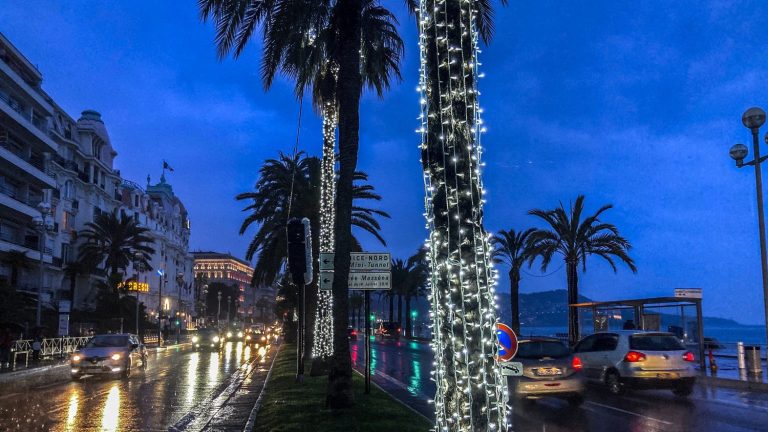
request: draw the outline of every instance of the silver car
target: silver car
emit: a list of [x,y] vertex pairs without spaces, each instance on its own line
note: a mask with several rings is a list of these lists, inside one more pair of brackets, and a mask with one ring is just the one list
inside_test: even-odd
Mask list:
[[534,338],[519,340],[517,354],[513,360],[523,364],[523,375],[518,377],[509,377],[508,387],[515,400],[530,399],[537,399],[543,397],[553,397],[565,399],[573,406],[578,406],[583,402],[584,384],[581,372],[581,359],[572,355],[568,347],[558,339],[546,338]]
[[620,394],[628,388],[645,389],[671,389],[677,396],[687,396],[692,393],[696,375],[694,356],[673,333],[651,332],[636,330],[602,332],[585,337],[574,347],[574,352],[582,361],[585,378],[590,381],[605,384],[611,393]]
[[108,374],[126,378],[130,376],[132,369],[139,367],[145,368],[147,364],[147,350],[139,341],[137,336],[130,334],[103,334],[94,336],[83,348],[72,354],[70,358],[71,376],[74,380],[80,379],[83,375],[102,374]]

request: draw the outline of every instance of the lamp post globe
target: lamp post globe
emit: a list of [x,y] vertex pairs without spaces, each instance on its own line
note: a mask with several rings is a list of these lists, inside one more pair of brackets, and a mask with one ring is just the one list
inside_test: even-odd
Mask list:
[[731,158],[738,162],[744,160],[748,154],[748,147],[743,144],[737,143],[730,148],[729,153]]
[[750,129],[758,129],[765,123],[766,119],[766,112],[762,109],[758,107],[751,107],[745,111],[742,117],[742,122],[744,126]]

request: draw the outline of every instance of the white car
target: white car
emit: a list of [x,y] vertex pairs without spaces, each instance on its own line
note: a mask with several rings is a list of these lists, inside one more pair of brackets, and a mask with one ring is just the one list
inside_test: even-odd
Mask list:
[[94,336],[83,348],[72,354],[70,358],[71,376],[74,380],[80,379],[83,375],[108,374],[126,378],[130,376],[132,369],[139,367],[146,368],[148,355],[146,349],[136,336],[132,334],[104,334]]
[[574,353],[582,360],[584,377],[589,381],[605,384],[611,393],[620,394],[628,388],[645,389],[671,389],[677,396],[687,396],[691,394],[696,380],[695,357],[673,333],[651,332],[636,330],[621,330],[623,331],[601,332],[585,337],[574,347]]

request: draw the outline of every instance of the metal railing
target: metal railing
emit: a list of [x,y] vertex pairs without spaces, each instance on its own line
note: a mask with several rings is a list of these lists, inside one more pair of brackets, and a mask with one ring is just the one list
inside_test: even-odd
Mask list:
[[[91,337],[86,335],[85,337],[70,337],[48,338],[43,339],[41,343],[40,357],[50,357],[57,356],[62,357],[75,351],[85,345]],[[34,341],[29,339],[15,340],[11,348],[12,356],[12,367],[15,367],[18,356],[25,356],[25,365],[28,366],[30,354],[33,352],[32,346]]]

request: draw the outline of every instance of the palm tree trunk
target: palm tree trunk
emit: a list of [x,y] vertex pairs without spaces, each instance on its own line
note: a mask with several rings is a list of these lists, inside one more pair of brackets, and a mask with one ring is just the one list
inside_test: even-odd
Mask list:
[[397,321],[399,325],[402,325],[403,321],[402,315],[403,307],[403,296],[400,294],[398,294],[398,300],[397,305],[398,312]]
[[435,397],[436,430],[477,431],[506,430],[505,384],[493,357],[496,353],[495,312],[494,298],[489,288],[493,285],[490,258],[491,247],[482,220],[482,185],[479,177],[481,150],[479,146],[481,128],[477,100],[477,34],[474,21],[479,13],[476,3],[456,0],[421,0],[419,14],[421,65],[420,87],[423,95],[421,160],[423,167],[427,201],[426,212],[430,233],[430,257],[435,360],[434,368],[437,390]]
[[571,346],[575,345],[579,339],[579,326],[578,309],[569,307],[572,304],[578,303],[578,263],[566,261],[567,271],[568,299],[568,326],[569,342]]
[[389,296],[389,322],[394,321],[394,300],[395,296],[390,293]]
[[511,327],[516,334],[520,335],[520,321],[519,298],[519,287],[520,279],[519,268],[510,270],[509,274],[510,284],[511,317]]
[[339,12],[339,74],[337,94],[339,106],[339,175],[336,204],[334,277],[333,286],[333,302],[335,310],[333,316],[333,343],[334,352],[329,377],[326,406],[332,409],[341,409],[351,407],[354,403],[354,396],[352,388],[352,367],[346,330],[348,326],[348,301],[349,291],[348,282],[351,246],[351,224],[353,181],[353,175],[356,169],[359,143],[359,107],[362,82],[360,69],[361,29],[362,2],[355,0],[338,0],[336,7]]
[[410,338],[413,336],[412,333],[411,307],[411,298],[408,294],[405,297],[405,307],[406,311],[405,322],[406,326],[405,333],[406,337]]
[[[320,214],[319,235],[319,253],[334,253],[334,229],[335,217],[334,204],[336,188],[335,175],[335,134],[338,117],[335,102],[326,102],[323,108],[323,144],[321,172]],[[332,293],[327,291],[318,291],[316,296],[317,300],[317,311],[313,328],[315,337],[312,347],[312,356],[326,360],[333,354],[333,330]]]

